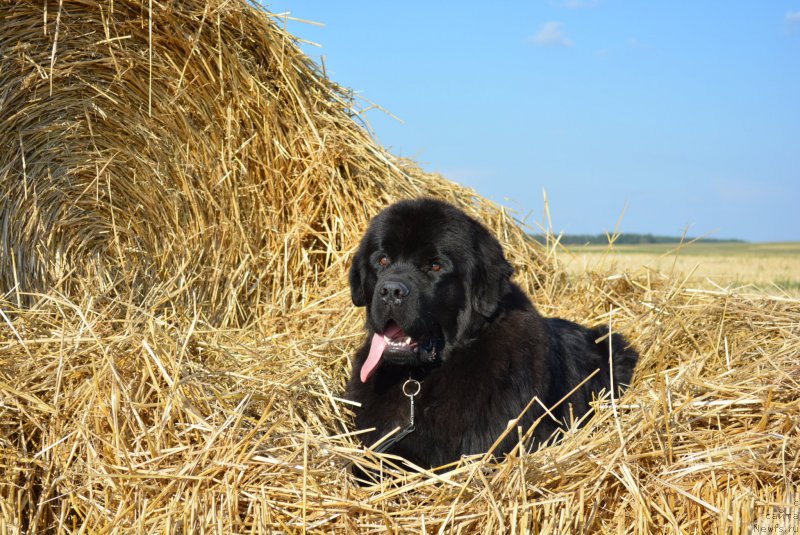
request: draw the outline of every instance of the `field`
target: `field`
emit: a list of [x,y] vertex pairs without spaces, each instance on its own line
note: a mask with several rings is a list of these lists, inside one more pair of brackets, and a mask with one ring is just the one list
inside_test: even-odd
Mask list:
[[800,242],[772,243],[733,243],[697,242],[680,245],[668,244],[621,245],[612,247],[595,245],[571,246],[560,249],[558,258],[572,275],[588,270],[599,271],[613,270],[626,271],[645,270],[671,274],[688,276],[688,283],[706,288],[722,287],[739,291],[755,291],[773,295],[800,296]]

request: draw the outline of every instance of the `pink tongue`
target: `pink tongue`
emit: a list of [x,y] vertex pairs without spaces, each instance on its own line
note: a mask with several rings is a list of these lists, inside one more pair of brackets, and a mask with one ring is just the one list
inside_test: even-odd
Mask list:
[[402,329],[397,325],[393,323],[382,333],[375,333],[372,339],[369,353],[360,371],[360,377],[362,382],[366,382],[373,374],[376,371],[382,355],[390,339],[404,335]]

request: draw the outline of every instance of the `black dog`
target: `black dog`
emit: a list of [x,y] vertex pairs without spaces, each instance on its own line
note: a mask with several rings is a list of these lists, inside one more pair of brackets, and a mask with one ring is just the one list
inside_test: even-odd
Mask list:
[[[589,412],[592,395],[610,388],[609,352],[613,353],[613,379],[616,394],[630,382],[638,356],[619,333],[608,336],[608,328],[589,329],[562,319],[543,319],[523,291],[509,279],[514,271],[505,258],[500,244],[484,226],[449,204],[431,198],[399,202],[383,210],[372,221],[361,242],[349,274],[353,304],[367,307],[368,338],[353,360],[353,373],[346,390],[349,398],[362,404],[355,412],[358,429],[376,429],[363,435],[364,443],[371,445],[398,427],[405,430],[384,442],[387,451],[423,467],[435,467],[456,460],[463,454],[485,453],[505,430],[509,421],[518,417],[531,404],[518,423],[525,431],[544,413],[543,405],[553,409],[537,425],[531,444],[544,443],[556,429]],[[509,452],[520,439],[516,431],[508,435],[493,452],[498,456]],[[598,371],[562,403],[558,402],[594,372]]]

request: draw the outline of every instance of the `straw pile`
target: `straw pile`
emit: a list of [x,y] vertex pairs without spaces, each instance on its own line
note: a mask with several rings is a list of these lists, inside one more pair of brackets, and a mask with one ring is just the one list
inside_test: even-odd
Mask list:
[[[473,193],[389,155],[369,137],[348,94],[327,79],[268,14],[244,1],[133,2],[76,1],[0,4],[0,478],[0,533],[73,532],[435,532],[739,532],[778,522],[795,522],[800,506],[800,303],[795,300],[693,290],[677,275],[605,272],[568,277],[557,264],[557,247],[534,247],[508,214]],[[357,444],[346,402],[338,398],[349,369],[348,358],[363,337],[361,312],[351,307],[345,278],[349,257],[370,216],[391,200],[424,194],[449,199],[486,222],[501,239],[522,283],[543,311],[590,323],[611,322],[643,351],[636,382],[623,399],[601,405],[596,419],[554,446],[494,463],[491,459],[465,459],[445,474],[403,474],[369,489],[354,485],[349,463],[378,464],[391,475],[392,459],[364,453]]]

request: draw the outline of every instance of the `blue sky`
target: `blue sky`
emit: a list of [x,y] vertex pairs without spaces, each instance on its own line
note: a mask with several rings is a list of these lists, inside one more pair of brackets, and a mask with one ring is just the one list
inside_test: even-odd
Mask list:
[[316,61],[323,57],[329,77],[401,118],[402,123],[375,109],[366,115],[379,142],[396,154],[416,160],[427,170],[436,171],[516,210],[532,224],[542,221],[542,189],[547,191],[555,232],[598,233],[613,229],[624,210],[620,229],[624,231],[679,236],[688,225],[690,234],[761,241],[800,241],[800,0],[774,1],[632,2],[593,0],[550,0],[519,2],[392,2],[285,0],[266,4],[272,12],[290,12],[292,17],[323,23],[324,27],[288,21],[290,32],[323,47],[303,47]]

